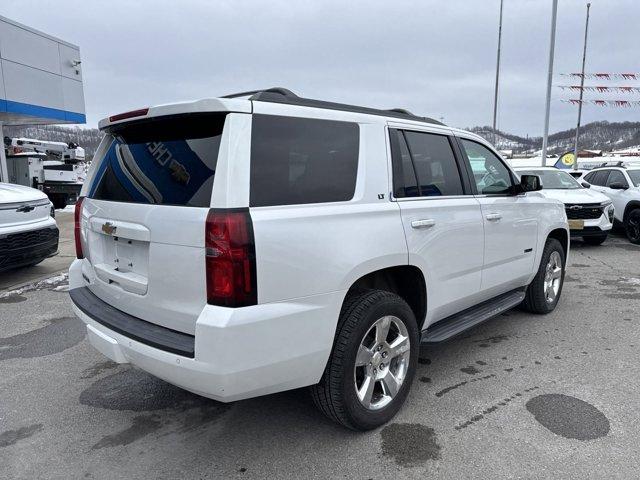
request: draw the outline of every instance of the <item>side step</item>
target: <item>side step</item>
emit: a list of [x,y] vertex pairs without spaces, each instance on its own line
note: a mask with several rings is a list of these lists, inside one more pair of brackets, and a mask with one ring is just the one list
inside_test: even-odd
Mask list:
[[446,341],[477,325],[486,321],[520,304],[525,297],[525,293],[523,289],[517,289],[489,300],[444,319],[430,326],[427,330],[422,333],[421,343],[424,345],[434,344]]

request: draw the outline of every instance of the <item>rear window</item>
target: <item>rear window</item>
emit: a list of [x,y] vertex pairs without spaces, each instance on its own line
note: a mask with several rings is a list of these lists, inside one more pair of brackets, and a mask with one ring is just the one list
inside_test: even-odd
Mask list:
[[226,114],[199,114],[195,115],[158,118],[114,127],[110,132],[114,137],[103,158],[97,159],[100,163],[88,196],[95,199],[122,202],[199,207],[209,207],[210,203],[219,147]]
[[250,184],[250,205],[254,207],[346,201],[353,198],[357,174],[359,143],[359,128],[357,123],[255,114],[252,121]]

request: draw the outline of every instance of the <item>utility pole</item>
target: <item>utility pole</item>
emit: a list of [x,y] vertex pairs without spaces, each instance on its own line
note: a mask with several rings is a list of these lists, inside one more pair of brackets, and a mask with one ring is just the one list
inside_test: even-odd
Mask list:
[[582,103],[585,71],[586,53],[587,47],[588,31],[590,7],[591,3],[587,3],[587,10],[585,27],[584,44],[582,62],[582,66],[580,84],[578,111],[578,115],[575,138],[574,151],[574,160],[573,169],[578,170],[578,147],[579,133],[581,121]]
[[553,0],[552,10],[551,31],[549,54],[548,75],[547,83],[546,102],[545,119],[542,150],[542,166],[546,166],[546,159],[548,140],[549,121],[550,109],[551,92],[553,73],[554,52],[555,44],[557,9],[558,0]]
[[503,0],[500,0],[499,26],[498,35],[497,59],[496,70],[494,96],[493,121],[493,142],[497,149],[496,141],[497,137],[496,134],[497,114],[498,100],[499,78],[501,51],[502,24],[503,14]]

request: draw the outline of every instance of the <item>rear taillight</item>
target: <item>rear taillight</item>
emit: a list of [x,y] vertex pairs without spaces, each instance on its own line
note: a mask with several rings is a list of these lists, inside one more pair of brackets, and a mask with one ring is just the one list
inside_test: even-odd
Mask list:
[[205,231],[207,299],[209,304],[230,307],[239,307],[257,304],[256,270],[255,247],[252,223],[248,209],[211,209],[207,217]]
[[74,216],[74,230],[75,242],[76,256],[79,260],[84,258],[82,247],[81,236],[81,218],[82,206],[84,197],[79,197],[75,205]]

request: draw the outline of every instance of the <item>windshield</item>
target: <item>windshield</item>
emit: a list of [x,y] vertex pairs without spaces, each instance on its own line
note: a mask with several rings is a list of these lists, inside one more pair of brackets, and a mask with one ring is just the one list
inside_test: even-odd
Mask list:
[[543,189],[577,189],[584,188],[568,173],[561,170],[520,170],[516,173],[520,175],[526,174],[527,175],[536,175],[541,178]]
[[640,169],[638,170],[627,170],[627,172],[632,182],[635,187],[640,187]]

